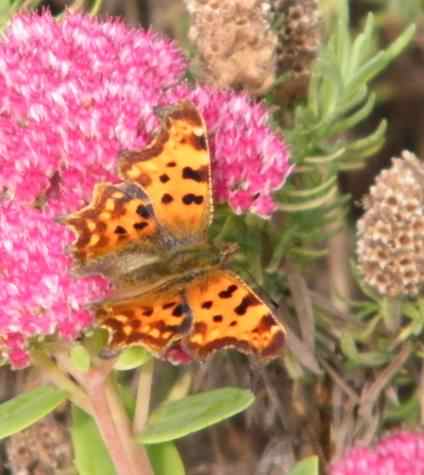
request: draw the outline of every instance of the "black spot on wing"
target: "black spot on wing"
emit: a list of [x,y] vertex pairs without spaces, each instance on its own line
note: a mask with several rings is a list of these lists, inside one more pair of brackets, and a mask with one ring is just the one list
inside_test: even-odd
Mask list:
[[126,235],[127,233],[127,231],[123,226],[119,225],[115,227],[114,232],[115,234],[122,235]]
[[138,206],[136,211],[139,216],[145,219],[149,219],[153,214],[153,210],[151,206],[152,205],[144,205],[142,204]]
[[213,301],[209,301],[211,300],[207,301],[206,301],[201,304],[201,307],[204,309],[210,309],[212,307],[213,303]]
[[238,286],[234,284],[230,284],[225,290],[219,292],[219,297],[225,299],[231,298],[233,294],[238,288]]
[[173,198],[169,193],[166,193],[162,196],[161,201],[163,204],[167,204],[171,203],[174,199]]
[[191,167],[188,166],[183,168],[182,172],[182,176],[184,179],[188,179],[192,180],[196,182],[206,182],[208,179],[209,169],[207,166],[201,167],[200,168],[196,170]]
[[184,204],[189,205],[193,204],[197,204],[199,205],[203,203],[204,199],[205,198],[201,195],[196,195],[192,193],[188,193],[183,196],[182,200]]
[[244,296],[242,300],[238,306],[234,308],[235,313],[240,316],[245,314],[246,313],[249,306],[253,306],[260,305],[261,303],[259,299],[252,294],[247,294],[249,295]]
[[182,316],[190,310],[186,304],[178,304],[174,309],[172,313],[172,315],[176,317],[180,317]]
[[135,229],[139,231],[142,230],[148,226],[148,222],[144,222],[146,221],[142,222],[136,223],[133,225],[134,229]]
[[142,311],[142,315],[145,316],[151,316],[153,313],[153,308],[151,307],[144,307]]

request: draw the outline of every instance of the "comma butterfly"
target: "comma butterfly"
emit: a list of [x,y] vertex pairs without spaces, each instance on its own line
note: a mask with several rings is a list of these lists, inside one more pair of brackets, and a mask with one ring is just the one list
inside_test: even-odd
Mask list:
[[235,248],[228,247],[221,251],[208,241],[207,231],[213,217],[213,202],[211,184],[211,169],[206,127],[201,115],[191,102],[182,102],[164,112],[160,130],[149,145],[142,150],[123,152],[119,159],[119,174],[123,182],[117,185],[102,182],[95,187],[92,200],[86,207],[64,218],[64,223],[71,227],[77,236],[71,248],[79,275],[100,273],[111,279],[115,288],[112,297],[93,305],[98,323],[109,330],[111,350],[141,344],[152,352],[163,357],[175,345],[179,345],[194,358],[203,359],[218,349],[231,348],[268,359],[277,355],[285,339],[285,331],[270,309],[241,278],[226,268],[226,261]]

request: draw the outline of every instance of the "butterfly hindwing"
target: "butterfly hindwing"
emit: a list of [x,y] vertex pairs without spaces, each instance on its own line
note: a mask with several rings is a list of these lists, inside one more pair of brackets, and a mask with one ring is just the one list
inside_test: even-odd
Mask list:
[[142,186],[152,201],[158,221],[177,239],[195,241],[206,238],[207,228],[212,218],[212,212],[210,160],[208,147],[206,126],[197,109],[190,102],[182,102],[164,114],[161,130],[147,147],[139,151],[122,152],[119,163],[120,174],[124,179],[133,181]]
[[193,280],[186,288],[186,296],[193,318],[193,327],[191,333],[185,338],[185,345],[195,358],[203,359],[215,351],[224,348],[234,348],[242,352],[265,358],[276,357],[285,339],[285,331],[270,309],[253,291],[242,279],[232,272],[224,270],[215,270]]
[[77,237],[71,248],[73,256],[80,268],[89,267],[94,262],[107,258],[111,254],[115,255],[132,245],[138,245],[139,251],[148,252],[156,252],[160,241],[160,235],[159,226],[154,215],[154,211],[147,196],[138,185],[127,183],[122,183],[118,185],[114,185],[107,183],[99,183],[94,189],[92,201],[86,207],[75,213],[66,216],[62,221],[74,230]]
[[108,330],[110,334],[109,346],[112,350],[137,345],[143,346],[155,354],[162,354],[171,343],[182,338],[190,329],[192,324],[190,311],[180,290],[170,290],[153,291],[125,300],[107,300],[94,305],[97,323]]

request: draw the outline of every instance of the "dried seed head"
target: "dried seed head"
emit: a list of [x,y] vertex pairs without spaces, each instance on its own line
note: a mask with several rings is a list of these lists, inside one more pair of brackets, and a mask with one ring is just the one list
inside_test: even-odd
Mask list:
[[382,171],[371,188],[370,193],[364,200],[365,214],[358,222],[358,236],[357,251],[359,267],[365,282],[377,290],[381,295],[393,297],[404,295],[416,295],[424,284],[424,163],[420,162],[412,153],[404,151],[401,158],[394,158],[390,169]]
[[197,58],[199,74],[202,80],[207,83],[222,87],[242,88],[248,90],[252,94],[262,94],[272,85],[274,78],[274,54],[277,41],[276,35],[271,31],[267,17],[269,9],[268,1],[261,0],[186,0],[186,6],[192,17],[192,23],[189,36],[196,46],[198,54]]
[[73,473],[72,468],[73,456],[72,451],[72,447],[69,434],[64,425],[56,420],[53,415],[49,415],[43,420],[20,432],[15,434],[7,441],[6,448],[10,467],[13,473],[20,474],[34,473],[41,474],[47,474],[54,473],[57,475],[63,475]]
[[318,53],[321,43],[319,4],[317,0],[270,0],[272,22],[278,27],[277,66],[277,75],[290,73],[290,77],[282,86],[281,93],[287,97],[297,97],[306,94],[312,65]]

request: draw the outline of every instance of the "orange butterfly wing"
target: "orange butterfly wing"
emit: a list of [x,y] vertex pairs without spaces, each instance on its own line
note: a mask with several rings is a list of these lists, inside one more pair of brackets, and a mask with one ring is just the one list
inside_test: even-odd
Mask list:
[[73,256],[81,270],[95,268],[100,272],[107,273],[98,262],[107,261],[110,255],[117,254],[132,245],[136,244],[144,251],[156,252],[160,244],[159,227],[154,215],[153,209],[147,196],[138,185],[124,183],[117,185],[112,185],[108,183],[101,183],[95,186],[92,200],[88,205],[77,212],[70,214],[61,220],[75,232],[77,237],[71,248]]
[[192,242],[206,238],[207,228],[212,218],[212,210],[210,160],[208,148],[206,127],[197,109],[190,102],[182,102],[168,112],[164,116],[161,130],[147,147],[139,151],[122,152],[119,163],[120,174],[124,179],[133,181],[141,185],[154,204],[155,214],[159,222],[178,240],[188,240]]
[[215,351],[225,348],[233,348],[248,354],[252,353],[259,357],[271,358],[276,356],[285,340],[285,333],[284,329],[270,309],[241,278],[231,272],[224,270],[216,270],[194,279],[186,288],[186,298],[193,317],[193,327],[191,332],[184,341],[187,348],[196,358],[203,359]]
[[169,289],[160,291],[151,292],[125,300],[107,300],[93,306],[96,312],[96,319],[98,323],[109,331],[110,338],[109,346],[114,349],[124,348],[136,345],[142,345],[155,354],[161,354],[173,342],[180,339],[190,330],[192,322],[190,311],[180,290]]
[[[122,153],[119,163],[120,175],[127,181],[116,186],[104,183],[96,186],[92,201],[88,206],[64,219],[77,235],[72,252],[81,269],[99,272],[111,277],[116,288],[129,276],[129,288],[116,292],[112,298],[94,305],[97,321],[110,332],[110,346],[115,349],[141,344],[154,353],[161,355],[175,342],[181,341],[194,358],[204,359],[216,350],[230,348],[265,358],[276,357],[285,339],[285,331],[267,305],[237,275],[222,269],[203,272],[202,263],[192,271],[177,267],[164,273],[164,267],[173,261],[167,253],[174,250],[178,256],[178,245],[207,244],[207,230],[213,215],[210,164],[206,127],[197,109],[190,102],[182,102],[165,114],[161,130],[147,147],[140,151],[129,151]],[[186,277],[182,280],[177,274],[187,270]],[[160,261],[166,257],[171,261]]]

